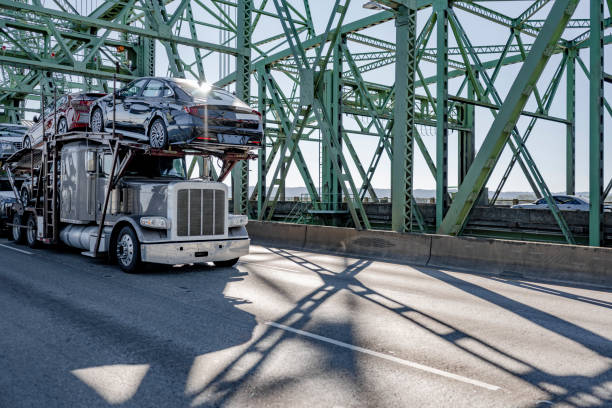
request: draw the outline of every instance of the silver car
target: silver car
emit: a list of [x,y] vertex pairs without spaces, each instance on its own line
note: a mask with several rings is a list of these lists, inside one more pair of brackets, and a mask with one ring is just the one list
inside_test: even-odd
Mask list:
[[0,124],[0,160],[5,159],[22,148],[22,141],[24,136],[28,130],[28,127],[23,125],[2,123],[4,124]]
[[[589,211],[590,205],[588,201],[581,197],[569,195],[552,195],[559,209],[565,211]],[[542,198],[530,203],[514,205],[510,208],[517,209],[548,209],[548,205],[545,198]],[[604,212],[612,212],[612,206],[608,205],[604,205]]]

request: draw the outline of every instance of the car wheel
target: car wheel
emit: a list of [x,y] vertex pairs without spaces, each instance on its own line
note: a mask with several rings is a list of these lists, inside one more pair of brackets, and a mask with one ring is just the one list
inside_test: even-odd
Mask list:
[[30,214],[27,219],[26,226],[26,241],[27,245],[31,248],[36,248],[39,246],[39,242],[37,239],[37,225],[36,218],[34,214]]
[[22,148],[27,149],[31,148],[31,138],[29,136],[25,136],[23,140],[22,147]]
[[124,226],[118,234],[114,249],[115,253],[115,258],[119,266],[124,272],[131,273],[137,272],[141,265],[140,248],[138,239],[132,227],[128,226]]
[[25,239],[25,234],[23,229],[21,225],[21,216],[17,213],[15,213],[12,220],[12,237],[13,241],[19,244],[23,243]]
[[167,130],[165,125],[162,119],[158,118],[151,123],[149,132],[150,144],[152,148],[162,149],[166,147],[168,143],[168,139]]
[[91,128],[92,132],[96,132],[97,133],[102,132],[104,131],[104,127],[102,110],[99,108],[95,108],[92,114],[91,123]]
[[68,129],[67,121],[66,119],[62,117],[59,121],[57,127],[57,134],[62,134],[67,133]]
[[233,259],[222,261],[213,261],[213,264],[218,267],[233,267],[238,262],[239,258],[235,258]]

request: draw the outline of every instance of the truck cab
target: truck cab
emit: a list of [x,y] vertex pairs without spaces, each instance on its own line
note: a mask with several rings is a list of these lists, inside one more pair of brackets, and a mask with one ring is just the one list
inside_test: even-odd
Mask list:
[[[85,250],[84,254],[105,253],[126,272],[135,272],[142,263],[175,264],[187,264],[211,262],[218,266],[230,266],[235,264],[241,256],[248,254],[250,241],[246,229],[247,217],[228,213],[228,190],[225,184],[205,179],[187,179],[185,156],[178,154],[155,155],[139,153],[118,165],[120,176],[113,184],[105,207],[106,195],[112,171],[113,155],[109,147],[84,140],[65,144],[61,149],[59,164],[59,239],[67,245]],[[38,238],[43,238],[44,229],[42,217],[38,217]],[[98,232],[100,222],[104,222],[97,250]]]

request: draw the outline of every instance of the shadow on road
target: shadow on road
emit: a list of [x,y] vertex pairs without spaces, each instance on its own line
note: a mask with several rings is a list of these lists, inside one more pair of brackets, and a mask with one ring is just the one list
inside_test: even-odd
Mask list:
[[[566,403],[572,406],[581,401],[595,401],[603,406],[612,405],[612,391],[609,387],[612,379],[612,368],[593,376],[560,376],[545,371],[518,356],[506,352],[483,340],[459,329],[452,324],[389,297],[368,287],[355,277],[373,262],[366,260],[355,260],[340,272],[334,272],[318,264],[314,254],[306,259],[289,250],[265,247],[272,255],[279,256],[318,275],[323,281],[322,285],[298,301],[293,309],[275,322],[303,330],[307,324],[309,333],[334,333],[336,340],[351,344],[352,332],[350,325],[313,325],[309,315],[336,293],[345,290],[380,307],[395,314],[455,347],[459,351],[475,357],[499,370],[522,380],[549,396],[546,403]],[[439,270],[427,268],[414,268],[420,272],[518,315],[548,330],[578,343],[604,357],[612,358],[612,341],[570,322]],[[279,331],[268,326],[253,343],[210,382],[199,391],[208,397],[199,401],[206,405],[223,406],[256,376],[273,351],[286,339],[295,338],[294,334]],[[505,282],[533,290],[551,292],[555,295],[604,307],[609,307],[608,303],[546,288],[530,283]],[[356,367],[350,374],[343,373],[343,377],[358,395],[365,380]],[[273,393],[276,388],[296,381],[295,377],[278,379],[268,387],[259,388],[262,381],[258,381],[258,394]],[[257,355],[256,362],[238,376],[229,374],[245,360],[253,355]],[[334,371],[344,366],[329,364],[328,369]],[[444,334],[439,334],[440,327],[445,327]],[[270,284],[271,289],[277,290],[274,284]],[[352,361],[357,359],[353,352],[347,351],[353,354]]]

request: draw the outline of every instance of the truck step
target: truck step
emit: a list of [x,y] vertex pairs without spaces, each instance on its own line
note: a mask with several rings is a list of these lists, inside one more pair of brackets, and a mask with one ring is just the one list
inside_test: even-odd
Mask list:
[[[94,252],[92,251],[86,251],[84,252],[80,252],[82,253],[80,254],[88,257],[95,258]],[[103,253],[98,253],[98,258],[101,258],[103,255]]]

